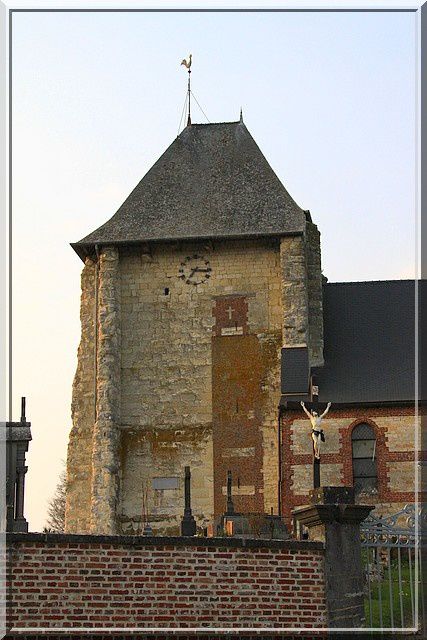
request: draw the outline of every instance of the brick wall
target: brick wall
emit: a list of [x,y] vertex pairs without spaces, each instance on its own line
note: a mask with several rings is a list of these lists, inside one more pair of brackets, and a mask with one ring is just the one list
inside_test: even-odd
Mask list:
[[87,536],[48,534],[8,534],[9,580],[9,623],[14,629],[37,628],[102,629],[146,627],[202,628],[207,627],[253,628],[278,627],[291,629],[327,627],[323,564],[325,551],[320,543],[310,542],[191,538],[148,538],[124,536]]
[[[370,424],[376,435],[376,454],[378,478],[378,490],[369,495],[361,494],[360,501],[365,504],[375,504],[382,515],[395,512],[409,502],[414,501],[415,477],[419,469],[416,465],[416,460],[426,459],[426,452],[421,450],[421,425],[419,420],[417,426],[413,407],[332,408],[323,424],[326,440],[321,449],[321,485],[353,486],[352,451],[351,433],[354,427],[361,422]],[[312,486],[312,452],[311,429],[308,421],[299,409],[285,411],[282,418],[283,467],[282,494],[283,514],[290,520],[291,510],[297,506],[308,504],[308,493]]]

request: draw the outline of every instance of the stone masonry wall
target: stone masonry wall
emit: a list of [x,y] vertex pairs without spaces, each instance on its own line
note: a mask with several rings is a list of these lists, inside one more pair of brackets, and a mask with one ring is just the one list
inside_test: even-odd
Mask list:
[[281,277],[283,339],[283,346],[287,347],[307,345],[309,340],[307,311],[308,307],[306,250],[304,238],[300,236],[282,238],[280,242]]
[[306,228],[306,245],[307,267],[307,287],[308,301],[309,353],[311,366],[322,366],[324,361],[323,354],[323,300],[322,281],[321,258],[320,235],[316,225],[307,221]]
[[112,536],[76,536],[47,534],[10,534],[8,538],[8,625],[18,630],[46,628],[57,637],[65,637],[76,628],[114,632],[114,628],[197,628],[300,628],[327,627],[324,573],[324,551],[322,543],[311,542],[191,538],[155,538]]
[[119,494],[119,472],[120,468],[119,449],[121,354],[121,327],[120,308],[121,304],[119,254],[116,247],[103,247],[99,260],[97,358],[96,419],[93,431],[92,461],[91,512],[90,530],[94,533],[113,534],[117,532],[117,524],[116,519]]
[[[177,533],[183,509],[183,468],[189,464],[192,472],[192,508],[199,525],[206,525],[214,513],[214,472],[213,429],[224,447],[216,452],[224,462],[224,473],[218,471],[216,492],[218,504],[226,499],[219,497],[225,484],[225,467],[239,471],[234,474],[235,483],[239,474],[239,487],[234,487],[238,510],[240,498],[252,510],[252,495],[261,509],[269,512],[272,506],[277,513],[277,408],[279,397],[279,361],[282,338],[282,312],[279,244],[277,240],[163,244],[121,250],[120,268],[121,274],[122,351],[121,394],[121,498],[119,510],[123,533],[136,533],[141,530],[142,490],[148,491],[148,504],[152,527],[159,532]],[[262,400],[255,409],[246,402],[249,380],[246,370],[237,371],[233,394],[221,367],[213,369],[213,342],[218,363],[236,351],[241,362],[250,363],[255,354],[263,354],[259,377],[253,380]],[[229,445],[221,430],[221,420],[213,413],[212,396],[224,383],[227,391],[222,395],[223,401],[235,394],[229,410],[242,427],[238,441]]]
[[141,533],[144,495],[154,532],[177,534],[183,509],[183,469],[188,464],[192,472],[192,508],[199,526],[204,526],[224,509],[226,471],[232,470],[235,508],[247,512],[278,512],[278,457],[277,410],[280,394],[280,348],[284,345],[306,344],[310,340],[320,341],[321,330],[309,328],[307,286],[312,288],[317,312],[321,305],[312,271],[318,263],[318,238],[313,227],[311,236],[253,240],[156,244],[117,248],[103,247],[99,258],[97,336],[94,330],[96,266],[88,260],[82,280],[82,337],[73,397],[74,425],[70,440],[68,464],[67,531],[101,533]]
[[[427,458],[426,452],[421,451],[421,423],[419,419],[417,429],[413,407],[338,409],[332,408],[323,423],[326,440],[321,449],[321,483],[325,485],[340,486],[353,486],[351,431],[359,422],[368,422],[373,428],[377,436],[376,453],[378,476],[378,491],[368,495],[364,493],[359,496],[359,501],[365,504],[375,504],[379,513],[383,515],[396,512],[406,504],[415,500],[415,474],[419,472],[416,462],[417,451],[420,460]],[[312,447],[308,420],[298,411],[289,411],[284,414],[282,423],[283,455],[284,464],[283,477],[283,507],[285,516],[290,517],[290,511],[296,506],[308,504],[308,493],[312,486]]]
[[285,237],[280,240],[282,301],[283,317],[283,346],[287,347],[307,345],[309,350],[310,366],[318,366],[323,364],[323,312],[320,234],[317,228],[313,223],[307,222],[306,229],[306,236]]
[[95,364],[94,359],[95,295],[95,287],[96,267],[94,262],[87,258],[81,276],[81,308],[80,312],[81,326],[81,339],[78,351],[78,364],[73,384],[72,405],[72,418],[73,426],[70,434],[67,459],[67,490],[66,513],[66,527],[69,532],[89,531],[90,523],[90,514],[92,467],[92,449],[93,427],[95,419]]

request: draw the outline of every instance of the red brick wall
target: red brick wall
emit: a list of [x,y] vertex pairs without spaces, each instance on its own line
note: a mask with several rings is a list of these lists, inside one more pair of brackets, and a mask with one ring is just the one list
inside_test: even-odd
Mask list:
[[[243,513],[265,513],[264,494],[265,488],[263,467],[268,463],[265,458],[263,434],[264,423],[271,421],[270,391],[266,390],[265,382],[277,363],[278,336],[269,335],[269,340],[262,340],[254,333],[250,333],[248,325],[248,302],[245,296],[229,296],[216,297],[213,312],[215,322],[212,340],[212,414],[214,489],[214,514],[216,518],[225,512],[226,500],[224,492],[228,470],[232,471],[232,491],[235,511]],[[239,331],[231,336],[230,331]]]
[[203,539],[118,537],[41,534],[8,534],[9,582],[8,621],[15,628],[79,628],[96,629],[164,627],[185,628],[221,627],[259,628],[263,627],[308,628],[327,626],[323,566],[324,549],[320,543],[288,541],[244,541],[237,539]]
[[224,335],[223,330],[241,328],[242,332],[241,335],[247,335],[248,331],[248,303],[246,297],[242,295],[238,296],[234,295],[216,297],[213,312],[215,323],[213,331],[215,336],[220,336]]

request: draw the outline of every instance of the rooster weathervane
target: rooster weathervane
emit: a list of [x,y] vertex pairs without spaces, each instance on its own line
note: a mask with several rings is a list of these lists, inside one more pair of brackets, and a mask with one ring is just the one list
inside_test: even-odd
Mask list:
[[191,111],[190,102],[191,92],[190,79],[192,60],[192,54],[190,53],[188,57],[188,59],[183,59],[180,66],[185,66],[188,71],[188,113],[187,126],[191,125]]
[[188,69],[189,73],[191,73],[190,68],[191,68],[192,60],[192,54],[190,53],[188,57],[188,60],[184,58],[181,63],[181,67],[183,65]]

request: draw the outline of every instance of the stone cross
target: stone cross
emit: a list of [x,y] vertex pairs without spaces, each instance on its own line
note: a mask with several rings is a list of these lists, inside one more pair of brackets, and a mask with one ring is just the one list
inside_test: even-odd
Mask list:
[[186,465],[185,469],[184,486],[184,498],[185,504],[184,509],[184,513],[183,517],[181,521],[181,536],[194,536],[196,533],[196,523],[194,518],[192,514],[191,505],[191,476],[190,467]]

